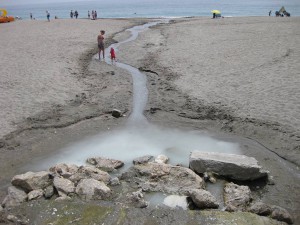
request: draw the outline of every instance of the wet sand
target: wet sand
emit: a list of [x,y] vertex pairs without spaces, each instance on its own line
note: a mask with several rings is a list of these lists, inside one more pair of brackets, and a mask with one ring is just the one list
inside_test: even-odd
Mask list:
[[[300,44],[298,39],[300,18],[282,18],[255,17],[251,18],[228,18],[217,20],[205,18],[179,19],[168,24],[160,25],[143,33],[137,40],[122,47],[117,55],[118,60],[146,71],[148,77],[149,101],[146,110],[148,121],[168,127],[201,130],[238,142],[246,155],[253,156],[274,175],[276,184],[263,189],[265,202],[286,207],[294,216],[299,215],[299,171],[300,121],[299,62]],[[117,128],[126,122],[126,117],[117,120],[109,114],[112,109],[117,108],[128,115],[131,109],[132,88],[130,75],[118,68],[91,60],[96,51],[95,40],[99,29],[107,30],[108,43],[122,40],[129,35],[122,30],[146,20],[133,20],[102,20],[96,21],[78,20],[76,24],[70,20],[59,20],[48,23],[41,21],[20,21],[2,26],[4,33],[0,41],[2,47],[1,56],[1,89],[3,97],[1,101],[0,133],[2,137],[1,144],[1,197],[5,195],[5,190],[12,175],[24,171],[24,166],[28,165],[34,158],[43,158],[79,139]],[[12,37],[17,36],[23,36],[22,42]]]

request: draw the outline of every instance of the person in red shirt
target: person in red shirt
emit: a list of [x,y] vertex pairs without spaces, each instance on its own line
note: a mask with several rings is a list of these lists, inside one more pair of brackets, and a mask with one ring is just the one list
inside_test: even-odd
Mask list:
[[111,48],[110,51],[111,57],[111,61],[113,65],[114,60],[116,63],[116,57],[114,48]]

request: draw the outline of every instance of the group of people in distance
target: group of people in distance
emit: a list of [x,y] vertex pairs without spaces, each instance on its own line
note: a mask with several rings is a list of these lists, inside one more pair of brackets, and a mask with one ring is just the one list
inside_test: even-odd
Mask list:
[[92,10],[92,16],[91,18],[90,11],[88,11],[88,18],[93,20],[97,20],[97,11],[95,10],[96,11]]
[[77,19],[79,15],[78,11],[76,9],[74,13],[73,10],[71,10],[70,15],[70,17],[71,19],[75,17]]

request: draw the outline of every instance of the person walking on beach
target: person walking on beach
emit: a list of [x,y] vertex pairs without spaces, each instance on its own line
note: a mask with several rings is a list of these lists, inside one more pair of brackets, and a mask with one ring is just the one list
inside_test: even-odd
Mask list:
[[70,13],[70,18],[72,19],[74,14],[73,13],[72,9]]
[[98,42],[98,47],[99,51],[98,56],[99,54],[99,60],[101,60],[101,50],[103,55],[103,59],[105,58],[105,54],[104,41],[104,37],[105,31],[103,30],[101,30],[99,35],[98,36],[97,40]]
[[270,17],[272,12],[272,11],[270,9],[269,14]]
[[95,20],[97,20],[97,12],[96,9],[94,15],[95,13]]
[[30,18],[32,21],[33,17],[32,13],[30,13],[30,14]]
[[92,11],[92,20],[96,19],[95,18],[95,14],[93,9]]
[[88,11],[88,19],[90,19],[90,11]]
[[50,12],[48,11],[46,11],[47,19],[49,23],[50,21]]

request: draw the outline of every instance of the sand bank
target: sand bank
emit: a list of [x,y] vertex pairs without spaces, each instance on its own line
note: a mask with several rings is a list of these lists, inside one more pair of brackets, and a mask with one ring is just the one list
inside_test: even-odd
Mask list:
[[[299,196],[299,181],[289,174],[288,169],[277,168],[277,160],[285,158],[294,163],[300,165],[299,148],[300,144],[299,121],[299,50],[298,29],[300,18],[282,18],[255,17],[251,18],[229,18],[217,20],[205,18],[179,19],[168,24],[162,24],[142,34],[135,42],[124,45],[117,54],[118,60],[148,71],[150,97],[146,112],[147,117],[151,121],[176,127],[186,127],[236,135],[253,139],[266,146],[271,151],[261,152],[262,144],[254,145],[245,141],[240,141],[244,152],[250,156],[254,156],[276,176],[276,186],[270,187],[263,200],[286,207],[295,215],[299,214],[299,200],[294,196]],[[23,170],[20,166],[30,163],[33,158],[44,157],[72,142],[122,124],[126,118],[116,120],[110,116],[109,110],[118,108],[127,114],[131,109],[131,79],[126,71],[98,62],[91,57],[97,52],[95,41],[99,29],[106,29],[108,37],[143,20],[101,20],[97,21],[77,20],[56,20],[49,23],[42,21],[23,21],[3,25],[4,34],[0,41],[3,51],[1,51],[1,88],[4,97],[1,101],[1,136],[5,135],[4,146],[0,149],[1,159],[1,188],[0,197],[4,195],[11,176]],[[115,36],[115,41],[124,40],[128,35],[125,31]],[[23,129],[22,133],[14,132],[10,135],[5,134]]]

